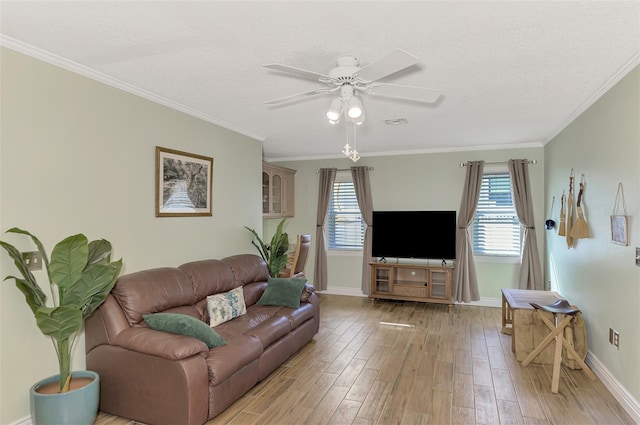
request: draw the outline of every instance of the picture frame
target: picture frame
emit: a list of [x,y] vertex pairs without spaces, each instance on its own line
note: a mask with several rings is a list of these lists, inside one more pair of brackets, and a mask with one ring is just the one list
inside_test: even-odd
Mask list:
[[611,239],[612,243],[619,245],[628,246],[628,236],[627,215],[611,215]]
[[156,146],[156,166],[155,189],[156,194],[155,207],[155,217],[181,217],[212,216],[213,158],[172,149]]

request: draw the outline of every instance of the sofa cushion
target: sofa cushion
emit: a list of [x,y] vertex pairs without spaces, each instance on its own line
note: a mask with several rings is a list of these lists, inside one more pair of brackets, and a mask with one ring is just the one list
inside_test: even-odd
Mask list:
[[295,309],[287,307],[284,307],[278,311],[277,316],[283,316],[288,318],[291,323],[292,330],[296,328],[306,321],[314,317],[314,306],[310,303],[301,304],[299,308]]
[[248,335],[241,335],[228,339],[227,345],[210,350],[206,361],[209,372],[209,381],[211,387],[219,384],[248,364],[258,359],[263,352],[263,348],[262,344],[256,337]]
[[221,294],[209,295],[207,298],[207,308],[210,324],[213,327],[239,316],[246,314],[246,306],[244,300],[244,296],[242,286]]
[[126,316],[128,323],[132,326],[142,322],[142,314],[161,312],[174,307],[193,305],[194,296],[193,289],[188,276],[178,268],[164,267],[136,272],[121,276],[112,291],[112,295],[118,302]]
[[226,345],[226,342],[218,333],[205,323],[198,319],[187,315],[167,313],[156,313],[154,314],[147,314],[143,315],[143,320],[153,329],[193,337],[203,341],[210,348]]
[[206,298],[208,295],[226,292],[231,290],[238,286],[235,281],[234,275],[229,265],[215,259],[209,259],[190,262],[183,264],[178,267],[191,279],[193,286],[194,298],[192,304],[196,303]]
[[297,308],[300,306],[300,299],[307,280],[304,278],[269,278],[267,287],[257,303],[259,305],[282,306]]

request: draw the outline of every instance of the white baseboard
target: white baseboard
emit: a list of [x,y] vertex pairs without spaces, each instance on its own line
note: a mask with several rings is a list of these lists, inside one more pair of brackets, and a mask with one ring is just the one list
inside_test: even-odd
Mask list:
[[631,395],[608,370],[592,352],[588,351],[586,359],[586,362],[614,397],[637,424],[640,424],[640,403],[636,400]]
[[[318,291],[324,294],[335,295],[353,296],[362,297],[367,297],[367,295],[363,294],[360,288],[349,287],[333,286],[329,286],[327,290]],[[502,304],[500,298],[488,298],[482,297],[479,301],[475,301],[468,303],[455,303],[453,304],[466,305],[470,305],[488,307],[496,307],[501,308]]]
[[337,295],[352,296],[363,297],[367,297],[367,295],[363,294],[360,288],[349,287],[331,286],[327,288],[328,289],[320,292],[323,294]]

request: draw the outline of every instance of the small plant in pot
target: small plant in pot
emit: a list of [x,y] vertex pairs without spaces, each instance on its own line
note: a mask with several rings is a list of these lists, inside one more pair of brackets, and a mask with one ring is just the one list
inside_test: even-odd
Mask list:
[[[84,324],[84,319],[89,316],[103,303],[115,284],[122,267],[122,260],[111,261],[111,243],[104,239],[89,241],[85,235],[79,234],[68,237],[56,244],[52,251],[50,260],[40,240],[29,232],[18,228],[10,228],[7,233],[21,234],[30,237],[41,255],[49,283],[52,301],[48,303],[47,296],[38,283],[18,249],[6,242],[0,240],[0,245],[8,252],[21,276],[8,275],[4,280],[13,279],[17,287],[23,294],[27,304],[33,313],[38,327],[43,334],[51,338],[58,358],[59,376],[47,378],[31,388],[31,407],[32,419],[36,423],[65,423],[74,424],[93,423],[97,414],[99,391],[99,377],[93,372],[71,372],[70,367],[73,345]],[[84,388],[70,391],[72,374],[92,378],[96,401],[92,400],[93,395],[84,392]],[[58,394],[53,394],[40,398],[36,395],[38,387],[58,381]],[[89,405],[89,413],[79,412],[84,405]],[[71,403],[70,412],[66,411],[64,405],[59,403]],[[46,416],[51,413],[58,416],[53,418]],[[50,398],[57,395],[62,397]]]
[[267,264],[270,276],[277,278],[280,272],[286,265],[288,257],[287,252],[289,248],[288,234],[282,230],[285,223],[286,219],[282,219],[279,223],[270,243],[268,245],[264,243],[255,230],[246,226],[244,227],[253,234],[255,239],[251,242],[256,248],[261,256]]

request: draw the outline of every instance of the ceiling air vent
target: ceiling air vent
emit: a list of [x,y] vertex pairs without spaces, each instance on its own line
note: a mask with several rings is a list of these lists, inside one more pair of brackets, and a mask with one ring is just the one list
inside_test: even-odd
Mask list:
[[395,119],[388,119],[384,120],[384,123],[387,125],[399,125],[408,124],[408,120],[405,118],[397,118]]

